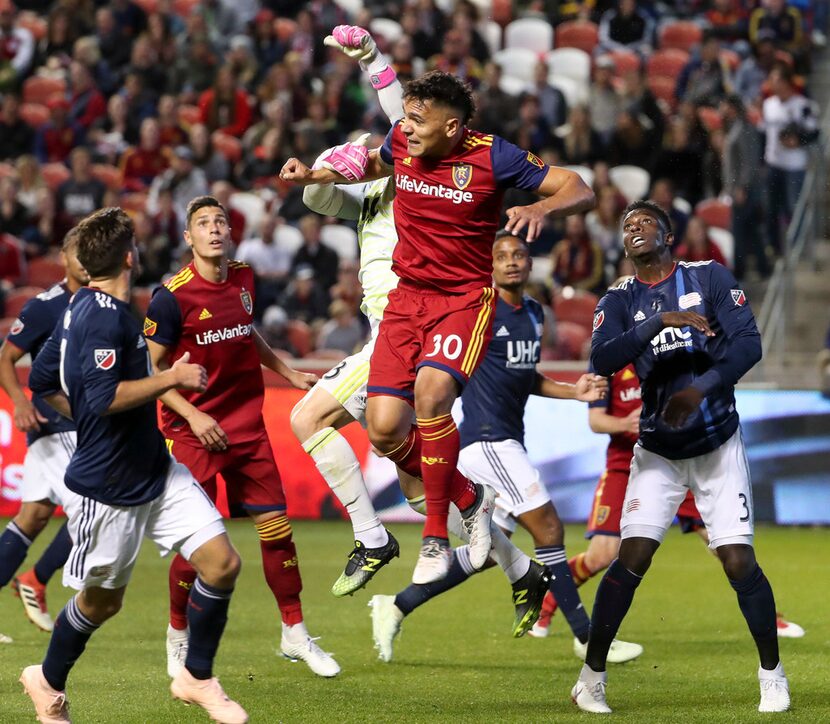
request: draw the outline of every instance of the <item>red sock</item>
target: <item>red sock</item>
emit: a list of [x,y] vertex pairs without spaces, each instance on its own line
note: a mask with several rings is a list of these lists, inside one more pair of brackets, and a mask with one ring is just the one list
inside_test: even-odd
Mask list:
[[180,554],[176,554],[171,563],[169,571],[170,615],[170,625],[177,630],[183,630],[187,628],[187,606],[191,588],[197,576],[195,569]]
[[[568,560],[569,567],[574,583],[577,588],[595,575],[599,571],[592,571],[585,562],[586,553],[582,552]],[[551,594],[549,605],[547,595],[543,603],[543,613],[547,613],[550,617],[557,610],[558,604]]]
[[293,625],[303,621],[303,617],[300,596],[302,585],[295,545],[292,539],[292,530],[286,515],[280,515],[255,525],[260,539],[262,561],[265,578],[277,602],[283,622],[287,625]]
[[394,450],[386,455],[387,458],[391,460],[401,469],[405,472],[414,477],[421,478],[421,436],[417,427],[413,425],[409,433],[403,442]]

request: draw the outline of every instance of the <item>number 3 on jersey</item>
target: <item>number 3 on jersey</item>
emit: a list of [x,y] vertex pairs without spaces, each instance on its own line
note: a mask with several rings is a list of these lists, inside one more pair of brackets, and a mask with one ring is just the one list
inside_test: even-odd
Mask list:
[[433,339],[434,347],[432,351],[424,356],[429,357],[433,357],[442,352],[444,357],[450,360],[456,360],[460,355],[463,348],[463,343],[460,337],[456,334],[448,335],[445,340],[442,334],[434,334]]

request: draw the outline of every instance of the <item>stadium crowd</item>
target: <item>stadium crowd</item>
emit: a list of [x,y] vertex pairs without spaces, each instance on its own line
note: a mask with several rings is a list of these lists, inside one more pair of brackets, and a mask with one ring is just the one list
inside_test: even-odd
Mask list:
[[[194,196],[211,192],[230,209],[236,258],[250,263],[257,276],[256,318],[268,343],[295,355],[345,356],[361,344],[367,331],[359,310],[357,235],[353,227],[308,212],[298,188],[282,183],[277,173],[290,155],[311,165],[323,150],[364,129],[380,144],[389,124],[357,65],[322,42],[334,26],[347,22],[369,28],[403,82],[435,67],[466,79],[474,87],[479,110],[471,126],[506,137],[551,163],[575,168],[596,189],[597,207],[588,214],[548,223],[535,246],[534,296],[544,302],[550,328],[545,358],[583,357],[598,292],[630,268],[621,254],[619,219],[628,201],[648,196],[670,210],[676,233],[675,257],[692,261],[714,259],[730,266],[738,278],[768,275],[796,201],[818,128],[818,113],[808,91],[812,48],[825,42],[827,2],[802,0],[679,0],[665,3],[599,0],[569,2],[476,0],[341,1],[229,0],[20,0],[0,0],[0,282],[4,298],[0,330],[4,335],[25,300],[63,275],[54,256],[68,228],[101,205],[121,206],[133,216],[144,266],[134,302],[139,312],[146,309],[152,289],[188,260],[182,234],[185,205]],[[504,208],[523,202],[521,192],[509,193]]]

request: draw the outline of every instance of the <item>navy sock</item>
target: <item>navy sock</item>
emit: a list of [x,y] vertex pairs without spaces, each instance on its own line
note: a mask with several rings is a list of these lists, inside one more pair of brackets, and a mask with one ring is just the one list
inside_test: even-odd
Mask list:
[[191,590],[187,610],[187,618],[189,630],[189,644],[185,667],[196,679],[208,679],[212,677],[212,666],[227,620],[227,613],[233,589],[226,590],[215,588],[197,578]]
[[596,594],[591,621],[591,630],[586,659],[586,663],[593,671],[600,672],[605,670],[607,655],[612,642],[633,600],[634,594],[642,578],[626,569],[617,559],[609,567],[601,580]]
[[404,615],[408,615],[412,611],[432,598],[458,585],[477,572],[469,562],[468,546],[462,546],[454,551],[453,561],[447,575],[444,579],[428,584],[412,584],[398,594],[395,599],[395,604]]
[[551,573],[550,590],[573,632],[574,636],[584,643],[588,640],[590,621],[576,587],[568,564],[564,546],[547,546],[535,548],[537,559],[545,564]]
[[26,557],[28,549],[32,542],[12,520],[0,536],[0,588],[8,584]]
[[43,674],[50,686],[59,691],[64,691],[69,672],[84,650],[87,642],[98,626],[85,617],[81,612],[77,604],[76,597],[72,597],[56,619],[48,649],[42,665]]
[[72,547],[72,542],[68,530],[68,523],[64,524],[55,536],[34,567],[34,573],[37,579],[41,584],[46,585],[54,573],[56,571],[63,567],[67,560]]
[[756,564],[755,569],[743,579],[738,581],[730,580],[730,584],[736,592],[739,605],[758,650],[762,669],[773,670],[779,662],[779,653],[774,595],[768,580],[760,567]]

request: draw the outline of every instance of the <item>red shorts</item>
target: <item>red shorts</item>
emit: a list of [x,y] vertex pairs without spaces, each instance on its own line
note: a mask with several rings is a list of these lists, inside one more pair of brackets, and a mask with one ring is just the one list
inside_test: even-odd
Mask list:
[[456,295],[401,283],[390,294],[371,358],[368,385],[368,395],[392,395],[413,401],[416,372],[421,366],[428,366],[443,370],[453,376],[463,387],[478,366],[490,341],[492,320],[496,299],[496,290],[488,287]]
[[244,517],[251,513],[286,509],[286,501],[280,476],[268,437],[264,436],[254,441],[230,446],[225,451],[217,452],[209,451],[202,447],[196,447],[179,441],[167,440],[168,449],[174,457],[188,468],[193,476],[202,486],[215,503],[217,498],[217,474],[221,475],[225,482],[229,512],[232,517]]
[[677,515],[682,532],[687,533],[695,532],[705,527],[700,514],[697,508],[691,491],[689,491],[677,511]]
[[589,539],[596,535],[620,536],[620,523],[622,509],[629,477],[629,471],[606,470],[601,477],[596,489],[593,506],[588,522],[585,537]]

